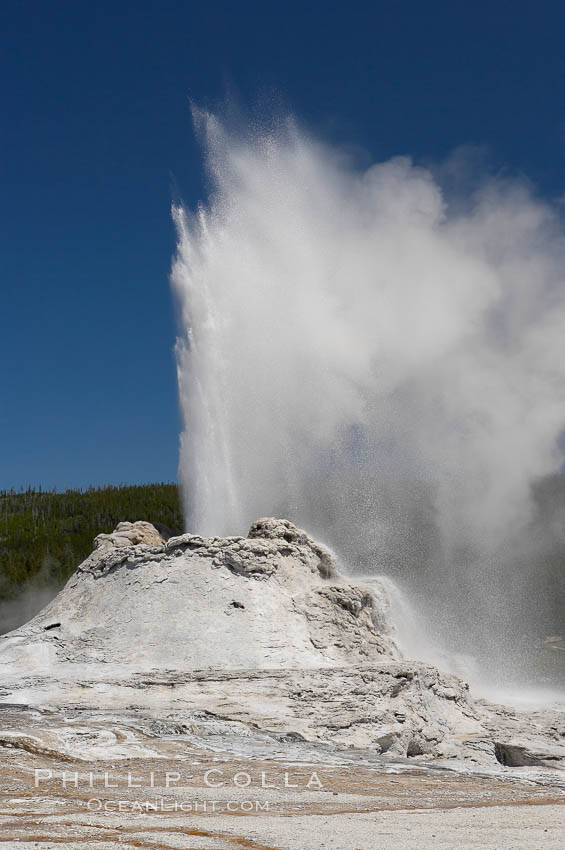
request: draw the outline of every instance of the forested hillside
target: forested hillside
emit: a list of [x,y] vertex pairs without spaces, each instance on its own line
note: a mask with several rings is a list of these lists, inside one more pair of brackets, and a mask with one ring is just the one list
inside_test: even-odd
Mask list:
[[182,509],[177,484],[162,484],[92,488],[85,491],[69,490],[64,492],[28,490],[23,492],[0,491],[0,601],[14,599],[30,588],[59,588],[91,550],[94,537],[101,532],[111,532],[119,521],[145,520],[163,524],[179,531],[183,529]]

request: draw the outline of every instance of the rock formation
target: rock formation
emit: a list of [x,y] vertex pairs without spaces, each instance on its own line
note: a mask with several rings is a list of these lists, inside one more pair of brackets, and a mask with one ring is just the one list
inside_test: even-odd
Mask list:
[[401,658],[384,603],[387,587],[364,587],[340,574],[332,552],[286,520],[262,519],[253,525],[247,537],[207,538],[192,534],[173,537],[145,522],[119,524],[113,534],[97,536],[93,553],[81,564],[57,597],[26,625],[0,638],[0,702],[49,706],[76,706],[160,712],[172,708],[187,718],[205,715],[278,736],[369,748],[391,756],[470,760],[482,763],[557,765],[565,761],[565,719],[559,712],[523,713],[473,700],[464,681],[428,665]]

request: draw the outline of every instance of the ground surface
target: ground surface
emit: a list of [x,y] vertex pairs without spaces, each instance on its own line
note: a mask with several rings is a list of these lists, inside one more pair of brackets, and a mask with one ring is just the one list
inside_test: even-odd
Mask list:
[[561,848],[565,847],[565,714],[559,707],[527,712],[474,699],[464,681],[429,665],[402,659],[396,645],[386,588],[381,582],[366,588],[339,574],[332,553],[285,520],[267,519],[254,523],[247,538],[203,538],[191,534],[167,539],[149,523],[121,523],[113,534],[98,536],[95,549],[52,603],[25,626],[0,638],[0,848],[161,848],[287,850],[365,850],[427,848]]
[[501,767],[491,775],[471,772],[461,764],[459,770],[446,769],[441,764],[403,760],[390,763],[369,754],[259,736],[247,739],[230,734],[230,726],[204,717],[200,725],[152,716],[116,716],[86,712],[39,711],[5,707],[0,714],[0,846],[17,848],[143,848],[158,850],[162,848],[289,850],[410,850],[418,848],[563,848],[565,829],[565,783],[562,771]]

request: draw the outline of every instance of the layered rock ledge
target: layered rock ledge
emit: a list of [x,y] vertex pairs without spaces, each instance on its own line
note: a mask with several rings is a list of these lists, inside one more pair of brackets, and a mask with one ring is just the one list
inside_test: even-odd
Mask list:
[[473,701],[466,683],[429,665],[403,659],[394,642],[394,627],[387,619],[386,588],[364,587],[341,574],[332,552],[286,520],[267,518],[254,523],[247,537],[207,538],[192,534],[170,537],[170,531],[144,522],[120,524],[112,534],[96,537],[94,551],[79,567],[56,598],[26,625],[0,638],[0,703],[176,712],[188,718],[207,716],[276,735],[365,747],[390,756],[471,760],[480,763],[559,765],[565,762],[565,721],[559,712],[528,714]]

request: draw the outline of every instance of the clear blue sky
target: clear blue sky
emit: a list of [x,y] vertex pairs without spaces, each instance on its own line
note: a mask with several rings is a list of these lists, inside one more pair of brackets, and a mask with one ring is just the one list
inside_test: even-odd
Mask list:
[[214,105],[233,87],[248,106],[274,93],[314,131],[336,142],[361,147],[377,158],[407,153],[419,160],[439,159],[461,143],[486,144],[498,166],[529,175],[544,196],[558,197],[565,191],[565,14],[561,3],[479,2],[245,2],[108,2],[16,0],[4,5],[0,20],[3,90],[0,147],[2,186],[0,348],[0,488],[30,484],[60,487],[176,479],[179,422],[173,355],[175,328],[167,277],[175,240],[169,216],[170,200],[177,191],[192,206],[204,193],[200,155],[192,135],[187,99]]

